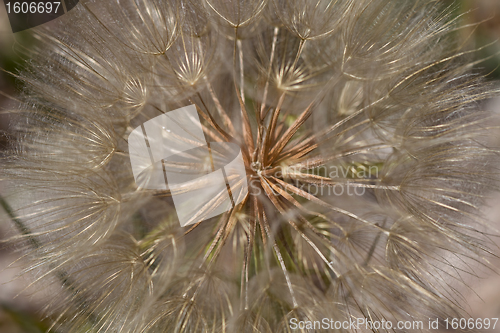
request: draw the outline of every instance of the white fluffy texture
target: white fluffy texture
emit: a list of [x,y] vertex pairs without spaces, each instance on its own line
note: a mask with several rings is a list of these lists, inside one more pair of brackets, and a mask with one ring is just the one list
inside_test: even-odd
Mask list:
[[[11,216],[21,235],[12,239],[24,247],[27,269],[35,278],[32,288],[49,282],[64,286],[46,308],[55,316],[54,326],[72,332],[289,332],[288,320],[319,320],[324,317],[344,320],[352,316],[382,320],[459,317],[463,301],[455,286],[471,273],[471,263],[489,264],[488,222],[480,214],[486,196],[497,189],[497,151],[489,146],[489,134],[497,129],[496,121],[478,105],[497,92],[473,71],[466,52],[454,38],[458,19],[436,1],[342,0],[158,1],[146,0],[84,1],[49,28],[35,29],[37,44],[29,53],[31,59],[19,77],[23,84],[22,103],[12,113],[17,116],[13,149],[1,168],[12,187]],[[133,179],[126,140],[131,130],[162,113],[195,103],[208,141],[231,141],[241,145],[251,191],[244,201],[228,212],[189,228],[180,228],[169,192],[138,190]]]

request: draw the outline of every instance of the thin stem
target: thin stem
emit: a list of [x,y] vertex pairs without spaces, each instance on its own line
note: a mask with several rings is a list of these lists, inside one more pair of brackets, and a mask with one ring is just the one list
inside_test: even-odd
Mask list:
[[[15,214],[12,208],[4,198],[0,195],[0,204],[10,218],[14,223],[19,232],[27,237],[32,248],[36,250],[41,248],[43,245],[33,236],[31,231]],[[81,295],[82,292],[74,287],[74,282],[69,278],[68,273],[63,270],[59,270],[52,265],[49,265],[50,272],[53,272],[60,282],[62,286],[68,289],[75,296],[74,300],[77,304],[77,308],[86,309],[89,307],[88,303]],[[92,326],[97,326],[102,319],[94,313],[90,313],[87,318],[89,322]],[[50,332],[56,324],[57,320],[49,329]]]
[[275,27],[274,30],[273,40],[271,50],[270,60],[267,74],[266,81],[263,94],[263,98],[260,111],[260,119],[262,120],[265,118],[266,114],[264,114],[265,105],[266,105],[268,91],[271,72],[274,59],[277,40],[279,29],[278,27]]
[[240,69],[240,93],[243,103],[245,103],[244,83],[244,70],[243,53],[241,40],[238,39],[236,43],[237,43],[238,53]]

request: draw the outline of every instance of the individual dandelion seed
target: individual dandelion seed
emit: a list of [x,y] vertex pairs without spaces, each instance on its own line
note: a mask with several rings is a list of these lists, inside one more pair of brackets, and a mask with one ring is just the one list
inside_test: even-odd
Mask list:
[[[420,320],[462,316],[464,305],[456,286],[474,272],[473,263],[488,265],[487,257],[493,254],[488,223],[481,215],[488,194],[498,188],[497,150],[490,146],[490,134],[497,130],[495,117],[481,109],[480,101],[495,95],[498,91],[474,71],[462,42],[454,40],[460,19],[436,1],[342,0],[160,1],[144,0],[96,1],[86,0],[54,24],[33,30],[38,44],[27,53],[33,58],[17,77],[24,84],[18,108],[9,111],[14,115],[12,149],[1,167],[9,192],[3,203],[20,234],[10,239],[23,249],[25,272],[34,276],[32,288],[51,283],[63,286],[46,307],[54,317],[54,330],[77,332],[294,332],[293,321],[342,321],[358,318],[374,321]],[[208,219],[201,219],[219,208],[218,198],[232,192],[231,179],[206,202],[196,203],[192,224],[181,228],[173,198],[175,181],[148,190],[135,182],[128,139],[135,128],[147,132],[145,122],[193,104],[204,136],[196,140],[209,142],[213,159],[205,161],[193,150],[177,160],[161,160],[162,173],[173,169],[185,176],[213,170],[224,158],[224,146],[240,148],[248,188],[226,211]],[[194,182],[186,191],[197,190],[203,182]],[[180,137],[174,151],[190,138]],[[144,151],[150,153],[153,139]]]

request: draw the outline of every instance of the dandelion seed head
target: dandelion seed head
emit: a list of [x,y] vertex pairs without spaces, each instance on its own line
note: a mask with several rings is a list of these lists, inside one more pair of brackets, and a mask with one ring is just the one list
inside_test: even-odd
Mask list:
[[[27,53],[32,58],[17,78],[23,83],[18,106],[10,110],[14,117],[12,147],[2,164],[2,176],[11,191],[6,200],[19,235],[11,238],[23,251],[27,274],[33,275],[33,287],[53,283],[62,291],[47,306],[47,313],[56,315],[54,326],[70,332],[86,329],[97,332],[288,332],[291,319],[314,321],[329,318],[341,321],[354,317],[394,319],[460,316],[463,300],[454,287],[470,271],[473,260],[487,265],[486,257],[492,253],[488,222],[481,214],[486,199],[498,186],[497,152],[491,145],[490,133],[498,129],[497,120],[479,104],[497,93],[495,88],[472,70],[468,52],[452,36],[461,27],[449,10],[435,1],[338,0],[164,1],[142,0],[98,1],[84,1],[50,27],[35,28],[36,46]],[[127,141],[132,132],[154,118],[188,105],[195,105],[205,141],[210,142],[213,159],[191,152],[187,161],[160,165],[186,174],[209,173],[223,160],[229,142],[240,149],[249,193],[240,198],[244,181],[229,184],[199,206],[199,217],[216,210],[230,187],[234,202],[226,212],[181,228],[174,201],[175,191],[163,185],[149,190],[136,185]],[[174,137],[179,134],[166,125],[158,129],[162,137]],[[152,167],[143,175],[149,183],[156,179]],[[198,190],[205,183],[193,180],[190,190]]]

